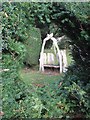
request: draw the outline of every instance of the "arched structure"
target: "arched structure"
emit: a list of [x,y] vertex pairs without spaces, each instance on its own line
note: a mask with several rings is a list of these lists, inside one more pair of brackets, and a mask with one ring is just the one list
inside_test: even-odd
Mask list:
[[[65,68],[67,65],[66,55],[65,54],[66,54],[64,49],[64,52],[63,50],[59,50],[59,48],[57,42],[57,38],[56,40],[53,36],[53,33],[49,34],[47,34],[47,36],[43,41],[42,47],[41,50],[40,57],[39,62],[40,60],[40,65],[39,69],[40,71],[44,71],[44,69],[45,57],[43,57],[47,54],[44,53],[44,49],[45,45],[48,40],[52,40],[53,42],[54,50],[55,54],[59,55],[58,56],[58,60],[59,64],[60,72],[61,73],[65,71]],[[64,59],[63,61],[65,62],[64,66],[63,65],[62,59]],[[57,50],[57,54],[56,52]],[[65,57],[65,59],[63,58]],[[64,67],[64,69],[62,68]],[[62,37],[61,38],[62,40]],[[49,53],[48,54],[49,56]],[[63,56],[64,54],[64,57]]]

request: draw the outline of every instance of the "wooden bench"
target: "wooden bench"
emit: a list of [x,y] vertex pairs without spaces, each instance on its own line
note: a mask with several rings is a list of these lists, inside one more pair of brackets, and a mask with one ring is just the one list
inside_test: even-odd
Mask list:
[[44,64],[43,66],[45,67],[52,68],[60,68],[60,66],[56,65],[48,65]]

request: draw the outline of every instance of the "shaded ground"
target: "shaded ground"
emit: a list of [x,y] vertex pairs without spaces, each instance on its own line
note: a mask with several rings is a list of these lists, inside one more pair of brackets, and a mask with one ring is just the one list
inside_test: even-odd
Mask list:
[[26,68],[20,71],[20,75],[23,81],[28,85],[32,83],[33,84],[39,84],[43,85],[50,84],[56,81],[59,81],[61,76],[63,76],[58,73],[60,72],[48,70],[45,70],[45,72],[40,72],[36,70],[28,69]]

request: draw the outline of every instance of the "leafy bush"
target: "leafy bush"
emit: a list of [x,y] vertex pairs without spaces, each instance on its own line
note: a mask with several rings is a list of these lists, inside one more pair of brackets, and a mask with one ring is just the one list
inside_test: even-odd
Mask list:
[[[3,106],[2,104],[2,109],[4,113],[3,119],[13,119],[10,117],[15,116],[15,110],[19,108],[20,108],[19,103],[18,105],[17,99],[23,99],[25,96],[25,92],[26,88],[24,84],[20,79],[18,71],[19,71],[23,62],[25,56],[26,50],[24,44],[22,42],[26,36],[25,37],[25,33],[22,37],[21,39],[20,35],[22,34],[18,34],[17,36],[17,32],[18,32],[22,33],[24,30],[22,32],[22,26],[19,26],[21,23],[22,22],[17,19],[18,9],[16,9],[16,7],[11,5],[10,3],[3,3],[2,10],[3,8],[2,14],[3,18],[2,16],[2,73],[1,75],[3,79],[2,80],[2,94],[3,94],[2,98]],[[19,30],[17,29],[20,28]],[[19,98],[16,97],[18,96]],[[16,12],[17,10],[17,14]]]
[[[3,84],[2,93],[3,97],[2,95],[2,103],[3,101],[2,109],[4,113],[4,118],[8,118],[8,119],[15,115],[15,114],[14,110],[19,108],[20,107],[17,101],[17,97],[16,99],[17,95],[19,95],[20,93],[20,99],[23,99],[23,98],[25,95],[25,91],[26,89],[24,83],[20,80],[18,70],[20,69],[20,65],[18,61],[19,60],[14,59],[8,52],[8,54],[4,54],[3,52],[2,59],[3,62],[2,65],[3,70],[6,69],[10,69],[7,71],[3,71],[2,74],[2,79],[3,77],[2,84]],[[22,98],[21,97],[22,96],[23,96]]]
[[26,51],[27,49],[25,60],[26,64],[28,64],[32,66],[37,65],[38,65],[39,60],[39,56],[41,48],[41,41],[42,43],[41,38],[40,30],[36,28],[31,28],[27,31],[28,33],[28,39],[24,42],[26,47]]
[[65,77],[64,78],[62,86],[60,88],[60,101],[62,101],[62,104],[65,104],[65,108],[64,108],[67,112],[67,116],[71,118],[81,117],[82,118],[89,118],[90,116],[90,105],[89,105],[90,103],[89,98],[90,100],[89,89],[89,83],[86,84],[88,85],[83,85],[83,82],[80,81],[79,77],[73,73],[74,74],[70,73],[72,74],[68,73],[66,73]]

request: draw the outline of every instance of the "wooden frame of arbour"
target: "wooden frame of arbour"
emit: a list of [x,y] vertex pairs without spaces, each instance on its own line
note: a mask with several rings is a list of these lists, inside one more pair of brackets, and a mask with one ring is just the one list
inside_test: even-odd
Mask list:
[[[53,33],[49,34],[47,34],[47,36],[43,41],[42,47],[41,50],[39,62],[40,62],[39,70],[44,72],[44,67],[50,67],[59,68],[60,69],[60,73],[64,72],[65,70],[66,72],[67,63],[66,54],[66,50],[61,50],[59,49],[57,39],[56,40],[53,36]],[[48,40],[52,40],[53,41],[54,49],[55,54],[57,49],[58,59],[59,65],[58,66],[54,65],[48,65],[43,63],[45,63],[44,59],[45,61],[44,57],[45,53],[44,54],[45,45]],[[59,39],[63,39],[61,38],[63,37],[59,38]],[[64,59],[63,61],[61,60]],[[48,52],[48,54],[49,54],[49,53]]]

